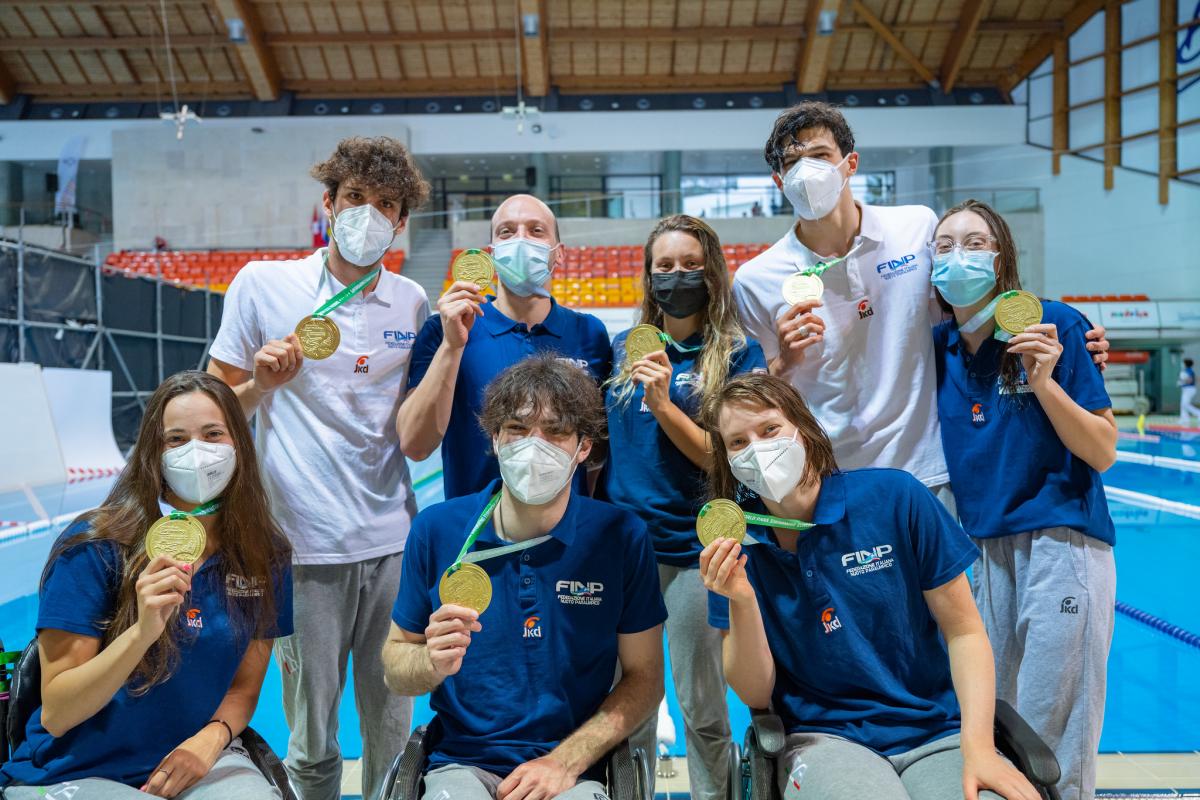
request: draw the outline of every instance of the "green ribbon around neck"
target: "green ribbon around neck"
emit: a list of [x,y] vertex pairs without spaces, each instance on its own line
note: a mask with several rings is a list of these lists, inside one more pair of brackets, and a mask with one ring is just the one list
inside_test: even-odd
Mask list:
[[313,312],[312,316],[319,317],[326,316],[366,287],[379,275],[382,268],[378,266],[375,270],[343,289],[321,305]]
[[220,509],[221,503],[219,498],[200,505],[190,511],[185,511],[174,509],[166,516],[172,519],[184,519],[188,517],[195,517],[211,515]]
[[463,563],[478,563],[483,561],[534,547],[552,538],[549,534],[521,542],[477,552],[470,552],[480,534],[486,526],[491,515],[501,498],[502,492],[497,492],[488,502],[476,520],[469,535],[452,565],[446,570],[446,574],[452,574],[460,569]]

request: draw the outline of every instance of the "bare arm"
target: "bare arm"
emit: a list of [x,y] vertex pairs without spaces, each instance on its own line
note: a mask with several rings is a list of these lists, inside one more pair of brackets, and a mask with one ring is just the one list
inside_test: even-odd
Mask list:
[[961,710],[961,745],[964,761],[964,788],[967,798],[974,800],[980,789],[989,788],[1011,800],[1038,800],[1039,795],[1026,778],[996,753],[993,734],[995,703],[995,677],[993,653],[964,573],[942,585],[924,592],[926,603],[947,644],[953,685]]
[[1010,340],[1008,351],[1021,354],[1029,385],[1063,444],[1076,456],[1101,473],[1106,470],[1116,461],[1117,426],[1110,408],[1092,412],[1079,406],[1053,378],[1053,370],[1063,351],[1055,324],[1038,324],[1030,327]]
[[432,614],[424,633],[419,634],[402,629],[393,622],[382,652],[385,682],[390,690],[400,695],[415,696],[431,693],[448,677],[459,672],[473,633],[481,631],[482,627],[474,610],[452,605],[443,605]]
[[42,724],[51,735],[59,737],[92,717],[109,703],[117,692],[129,679],[147,651],[162,633],[173,612],[182,602],[191,585],[190,565],[160,556],[150,562],[137,579],[138,621],[101,650],[99,638],[53,629],[43,629],[38,636],[41,668]]
[[498,787],[497,800],[533,797],[555,797],[575,786],[582,774],[628,736],[653,713],[663,695],[662,625],[634,634],[618,635],[618,652],[621,669],[620,679],[593,716],[545,756],[519,765]]
[[462,355],[475,319],[483,314],[481,306],[486,300],[474,284],[457,280],[438,301],[437,308],[442,323],[443,339],[418,385],[407,394],[397,413],[396,427],[402,451],[406,457],[419,461],[429,457],[440,444],[448,428]]
[[700,557],[700,569],[707,589],[729,599],[729,630],[723,634],[722,652],[724,672],[729,683],[739,698],[751,708],[765,709],[770,706],[776,675],[774,659],[769,646],[757,598],[745,572],[746,556],[741,553],[741,544],[721,537],[706,547]]
[[282,340],[271,340],[254,354],[254,372],[247,371],[210,356],[207,372],[219,378],[233,389],[247,418],[252,417],[265,396],[295,377],[303,364],[303,353],[298,337],[292,332]]

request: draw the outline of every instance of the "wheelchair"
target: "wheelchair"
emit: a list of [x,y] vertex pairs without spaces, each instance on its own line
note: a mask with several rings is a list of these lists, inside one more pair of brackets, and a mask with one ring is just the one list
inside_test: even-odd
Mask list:
[[[781,718],[769,712],[754,710],[750,727],[746,731],[744,744],[736,758],[737,767],[731,774],[730,799],[735,800],[782,800],[776,777],[775,761],[784,751],[786,734]],[[996,747],[1035,787],[1043,800],[1061,800],[1055,786],[1060,777],[1060,767],[1054,753],[1008,703],[997,699],[995,709],[994,738]]]
[[[396,756],[385,775],[377,800],[420,800],[423,789],[423,774],[430,750],[430,744],[427,726],[421,726],[413,731],[403,751]],[[653,800],[648,791],[649,777],[647,770],[654,768],[640,749],[633,750],[626,739],[608,754],[606,764],[606,787],[611,800]]]
[[[41,668],[36,636],[15,659],[8,663],[0,657],[0,762],[8,760],[24,740],[27,723],[35,710],[41,705]],[[263,738],[249,726],[239,736],[244,751],[272,787],[279,791],[284,800],[298,800],[290,787],[284,765]],[[6,681],[5,672],[10,662],[12,672]],[[0,641],[0,655],[5,650]]]

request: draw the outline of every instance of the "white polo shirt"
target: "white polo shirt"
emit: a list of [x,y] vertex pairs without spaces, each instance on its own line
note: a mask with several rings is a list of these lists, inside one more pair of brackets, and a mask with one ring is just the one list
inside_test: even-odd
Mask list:
[[[935,369],[931,311],[931,264],[927,246],[938,222],[933,210],[922,206],[878,207],[862,205],[861,229],[848,258],[823,272],[823,306],[814,311],[825,323],[824,341],[805,350],[803,362],[783,374],[801,393],[832,441],[837,462],[842,468],[879,467],[905,469],[929,487],[948,482],[937,414]],[[773,246],[737,270],[733,285],[734,297],[748,334],[759,341],[768,360],[780,355],[775,323],[789,308],[780,291],[786,277],[822,260],[799,241],[793,228]]]
[[[405,390],[412,345],[429,312],[426,294],[416,282],[384,270],[374,290],[364,297],[360,292],[328,315],[341,329],[339,350],[325,360],[306,359],[294,379],[265,396],[257,412],[256,446],[262,474],[274,517],[293,544],[296,564],[331,564],[350,563],[402,551],[417,508],[405,459],[400,450],[394,419]],[[210,349],[211,357],[252,372],[254,354],[270,339],[283,339],[299,321],[345,287],[324,267],[324,249],[302,260],[250,262],[238,272],[226,295],[221,326]]]

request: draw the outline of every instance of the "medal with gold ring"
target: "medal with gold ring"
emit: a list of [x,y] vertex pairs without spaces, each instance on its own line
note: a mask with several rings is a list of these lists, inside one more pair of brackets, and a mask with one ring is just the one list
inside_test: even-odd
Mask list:
[[626,337],[625,346],[627,359],[631,363],[645,358],[652,353],[666,350],[663,334],[657,327],[647,324],[640,324],[631,329]]
[[455,605],[473,609],[480,614],[489,606],[492,596],[492,588],[489,576],[481,567],[471,563],[463,563],[455,570],[448,569],[443,575],[439,583],[439,598],[443,604]]
[[453,280],[474,283],[481,292],[488,290],[491,286],[495,273],[493,261],[487,253],[478,249],[468,249],[454,259],[451,269]]
[[823,297],[824,287],[821,278],[814,274],[802,273],[795,273],[786,278],[782,287],[782,294],[784,301],[790,305],[795,305],[802,302],[819,300]]
[[305,357],[315,360],[322,360],[329,357],[337,350],[340,343],[340,331],[337,325],[330,319],[324,316],[310,315],[301,320],[295,328],[295,333],[300,341],[302,351]]
[[995,322],[1002,331],[1010,336],[1014,336],[1025,331],[1028,327],[1040,323],[1043,316],[1043,308],[1038,298],[1032,293],[1022,290],[1014,290],[1003,294],[995,308]]
[[166,556],[175,560],[193,564],[201,558],[206,544],[206,534],[203,524],[192,515],[176,513],[156,520],[152,525],[146,535],[145,546],[147,557],[151,560],[160,556]]
[[702,545],[706,547],[718,538],[728,538],[740,543],[745,539],[747,529],[746,518],[741,508],[734,502],[727,499],[719,498],[706,503],[697,515],[697,534]]

